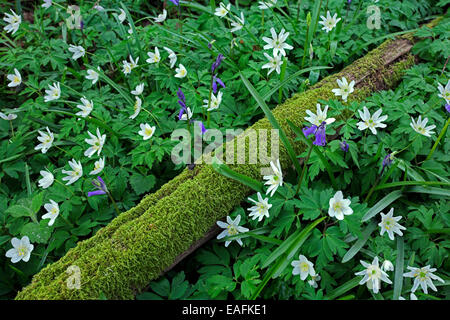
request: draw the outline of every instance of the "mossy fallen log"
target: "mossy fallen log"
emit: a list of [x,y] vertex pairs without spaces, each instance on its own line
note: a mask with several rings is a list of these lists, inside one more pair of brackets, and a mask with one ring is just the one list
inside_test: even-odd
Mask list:
[[[132,299],[134,295],[190,250],[208,233],[218,220],[223,218],[233,210],[251,191],[248,187],[216,173],[210,165],[200,164],[192,170],[187,169],[156,192],[147,196],[135,207],[119,216],[89,239],[80,242],[58,261],[47,266],[34,276],[32,282],[17,295],[16,299],[98,299],[102,293],[109,299]],[[336,80],[343,77],[356,82],[355,91],[349,96],[348,101],[361,100],[378,90],[392,88],[400,79],[403,71],[413,65],[415,58],[410,52],[413,44],[411,35],[385,42],[338,73],[327,77],[307,91],[295,95],[273,110],[274,115],[290,139],[296,137],[286,122],[286,119],[301,127],[307,109],[314,110],[319,99],[327,100],[335,97],[331,90],[336,87]],[[229,166],[234,170],[261,181],[260,169],[268,164],[242,164]],[[74,275],[67,271],[72,265],[79,268],[81,281],[79,290],[67,285]],[[271,125],[265,117],[249,128],[255,130],[271,130]],[[279,158],[283,169],[289,165],[289,158],[284,147],[280,143]],[[297,154],[304,150],[304,144],[294,144]]]

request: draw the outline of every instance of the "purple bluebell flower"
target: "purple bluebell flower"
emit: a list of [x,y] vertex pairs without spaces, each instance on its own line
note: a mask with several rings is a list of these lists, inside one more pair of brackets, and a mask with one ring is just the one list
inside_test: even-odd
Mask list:
[[92,184],[99,190],[88,192],[88,197],[94,196],[97,195],[102,195],[108,193],[108,190],[105,183],[101,177],[99,175],[96,180],[92,180]]
[[185,96],[180,87],[177,92],[177,95],[180,100],[178,100],[178,102],[181,107],[178,118],[181,120],[181,118],[185,110],[187,110]]
[[445,108],[447,112],[449,112],[450,114],[450,104],[446,104]]
[[214,75],[213,79],[213,83],[212,86],[214,94],[218,93],[217,92],[217,83],[221,85],[223,88],[227,88],[226,87],[222,80],[215,75]]
[[212,42],[209,42],[207,46],[208,46],[209,49],[212,49]]
[[352,1],[353,0],[349,0],[346,2],[350,5]]
[[177,95],[180,100],[185,101],[185,96],[182,90],[180,89],[182,88],[178,88]]
[[305,127],[302,129],[303,133],[305,136],[306,137],[307,137],[315,133],[318,127],[315,125],[310,126],[312,127]]
[[198,123],[201,129],[203,135],[207,130],[206,128],[205,130],[205,127],[203,123],[204,122],[198,121]]
[[178,119],[178,120],[182,120],[181,119],[184,113],[185,109],[186,108],[181,108],[179,112]]
[[177,6],[179,6],[179,0],[170,0],[171,2]]
[[349,147],[348,143],[344,140],[345,141],[340,142],[340,147],[342,151],[347,152],[349,151]]
[[393,157],[390,153],[386,155],[383,160],[382,164],[383,168],[387,166],[390,166],[392,164],[393,160]]
[[324,120],[321,125],[318,128],[315,133],[315,138],[316,138],[313,144],[319,146],[325,146],[326,144],[326,133],[325,135],[326,127],[326,123]]
[[84,22],[82,19],[80,22],[80,29],[83,30],[84,26]]
[[219,54],[217,57],[215,62],[213,63],[211,68],[213,73],[218,69],[221,63],[225,58],[223,55],[224,54]]

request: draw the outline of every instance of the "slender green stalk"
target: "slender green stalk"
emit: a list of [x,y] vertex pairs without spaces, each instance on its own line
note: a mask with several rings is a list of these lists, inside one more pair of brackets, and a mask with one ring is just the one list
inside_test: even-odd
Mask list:
[[120,214],[120,212],[114,199],[109,191],[107,193],[115,209],[117,216],[121,215]]
[[296,193],[295,194],[297,195],[299,191],[303,180],[307,165],[308,162],[312,151],[314,146],[312,143],[308,151],[308,153],[304,161],[304,163],[300,178],[296,189]]
[[13,139],[14,137],[14,131],[12,123],[12,120],[9,120],[10,124],[10,126]]
[[56,148],[65,153],[71,157],[74,158],[74,156],[72,154],[65,150],[59,147],[58,145],[54,144],[55,148]]
[[426,158],[425,161],[429,160],[432,156],[440,141],[443,137],[450,123],[450,119],[449,117],[445,124],[438,137],[429,153]]

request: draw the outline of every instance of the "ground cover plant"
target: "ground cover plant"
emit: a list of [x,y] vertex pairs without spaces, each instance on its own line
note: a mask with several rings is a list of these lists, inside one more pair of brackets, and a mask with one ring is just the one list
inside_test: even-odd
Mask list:
[[[3,70],[0,159],[1,278],[0,295],[12,299],[41,269],[62,257],[81,240],[88,239],[117,216],[138,204],[144,194],[155,191],[185,168],[185,163],[173,164],[170,153],[176,144],[170,134],[180,128],[205,132],[212,129],[245,128],[270,113],[270,109],[295,93],[306,91],[324,77],[342,69],[389,37],[413,32],[418,41],[412,49],[418,64],[399,76],[403,80],[394,90],[380,91],[363,100],[352,100],[354,82],[344,78],[336,80],[333,99],[319,101],[317,108],[309,111],[302,128],[290,123],[298,138],[285,144],[306,144],[306,151],[294,156],[290,165],[282,168],[275,158],[271,165],[273,172],[256,181],[246,177],[238,177],[219,164],[216,169],[254,187],[257,192],[217,224],[224,231],[167,274],[149,284],[149,290],[136,296],[140,299],[236,298],[315,299],[398,299],[402,298],[447,299],[449,272],[448,136],[450,87],[447,68],[449,18],[445,14],[446,1],[370,1],[269,1],[203,2],[174,0],[150,4],[146,1],[80,1],[77,5],[63,1],[16,2],[4,7],[1,65]],[[445,16],[432,28],[419,26],[439,16]]]

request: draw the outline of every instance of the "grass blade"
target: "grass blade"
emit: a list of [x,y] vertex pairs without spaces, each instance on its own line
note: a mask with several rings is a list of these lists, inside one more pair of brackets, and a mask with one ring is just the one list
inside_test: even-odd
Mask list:
[[380,212],[396,200],[402,196],[402,192],[399,190],[397,190],[390,193],[383,198],[379,201],[371,208],[369,210],[363,217],[361,221],[362,222],[364,222],[370,219]]
[[375,229],[377,225],[375,221],[372,221],[366,228],[362,234],[362,235],[355,243],[347,252],[344,256],[342,260],[342,264],[350,260],[351,259],[359,252],[366,242],[371,234]]
[[443,188],[429,187],[415,186],[405,190],[405,192],[420,193],[425,193],[434,195],[438,195],[443,196],[450,197],[450,190],[442,189]]
[[394,285],[393,300],[398,300],[400,296],[402,291],[403,279],[404,257],[404,245],[403,238],[401,237],[397,237],[397,255],[394,278]]
[[252,178],[234,171],[224,164],[220,164],[216,162],[213,162],[212,165],[213,169],[219,173],[227,177],[235,180],[249,187],[257,192],[264,193],[263,187],[263,183],[256,180]]

